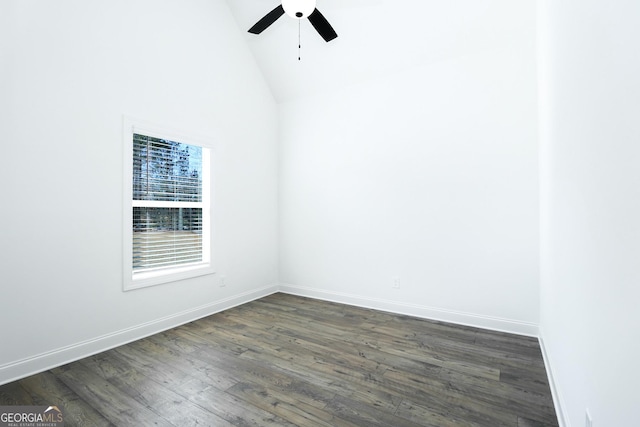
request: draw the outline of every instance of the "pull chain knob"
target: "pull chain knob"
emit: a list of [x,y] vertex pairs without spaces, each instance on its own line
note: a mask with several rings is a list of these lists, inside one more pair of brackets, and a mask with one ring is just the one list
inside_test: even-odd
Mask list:
[[300,20],[298,20],[299,39],[299,43],[298,48],[299,48],[298,57],[299,62],[301,59],[301,45],[300,28]]

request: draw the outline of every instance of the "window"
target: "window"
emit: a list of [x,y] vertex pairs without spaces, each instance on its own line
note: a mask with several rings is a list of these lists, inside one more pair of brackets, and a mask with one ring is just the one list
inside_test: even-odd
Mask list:
[[155,127],[141,126],[125,118],[125,208],[124,289],[129,290],[212,273],[210,240],[210,148],[205,144],[177,134],[160,131]]

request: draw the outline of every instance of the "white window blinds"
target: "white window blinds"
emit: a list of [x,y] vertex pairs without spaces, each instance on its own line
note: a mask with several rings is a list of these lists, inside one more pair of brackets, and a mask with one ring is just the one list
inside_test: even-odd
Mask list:
[[203,171],[203,148],[174,141],[133,133],[132,205],[133,209],[132,266],[134,278],[136,274],[162,269],[204,262],[203,243]]

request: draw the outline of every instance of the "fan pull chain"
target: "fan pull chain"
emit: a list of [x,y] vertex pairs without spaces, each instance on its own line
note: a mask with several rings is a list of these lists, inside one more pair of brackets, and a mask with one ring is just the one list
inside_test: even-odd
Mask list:
[[301,45],[300,28],[300,19],[298,19],[298,23],[299,41],[299,46],[298,44],[299,51],[298,59],[300,62],[301,58],[301,52],[300,54],[301,49]]

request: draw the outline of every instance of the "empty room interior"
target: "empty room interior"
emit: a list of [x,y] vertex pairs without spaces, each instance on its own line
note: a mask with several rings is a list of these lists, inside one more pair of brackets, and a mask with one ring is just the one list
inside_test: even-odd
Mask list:
[[[640,283],[640,2],[625,0],[449,0],[316,0],[272,0],[58,0],[3,0],[0,4],[0,128],[2,140],[0,407],[58,405],[68,425],[228,425],[630,427],[639,425]],[[257,35],[247,31],[271,10],[277,19]],[[312,6],[300,19],[288,14],[298,3]],[[326,42],[325,18],[338,35]]]

